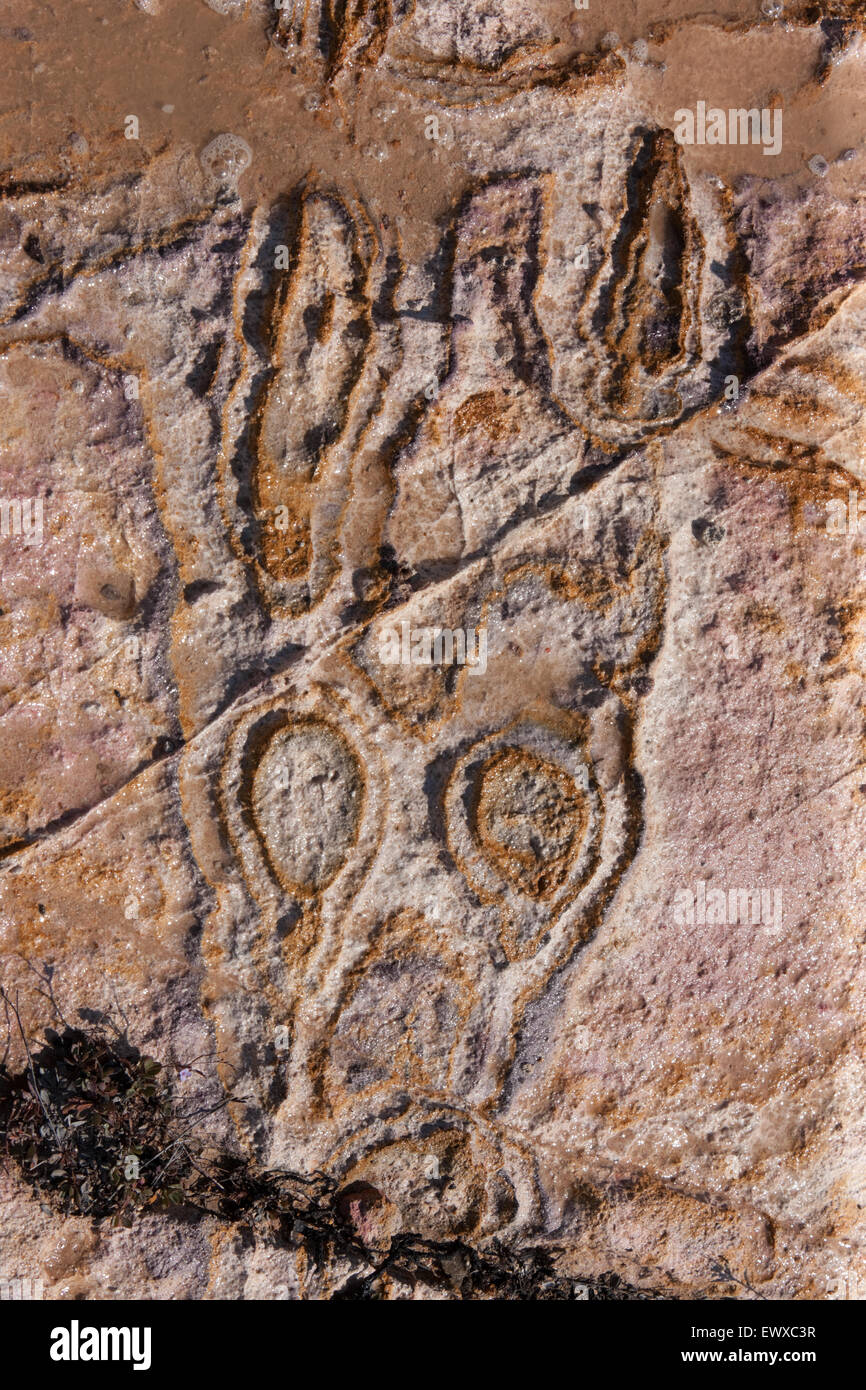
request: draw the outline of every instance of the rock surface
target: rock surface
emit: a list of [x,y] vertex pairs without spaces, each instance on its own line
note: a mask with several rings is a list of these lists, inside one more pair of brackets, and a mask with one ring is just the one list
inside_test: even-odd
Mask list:
[[[549,1246],[561,1271],[681,1297],[866,1298],[863,1012],[863,558],[857,511],[866,464],[866,290],[863,281],[866,19],[858,5],[726,3],[443,0],[435,5],[90,0],[59,26],[44,5],[9,0],[0,39],[13,78],[0,138],[0,924],[3,986],[31,1040],[63,1020],[112,1019],[134,1045],[160,1059],[208,1141],[268,1167],[329,1173],[344,1189],[375,1195],[352,1210],[369,1235]],[[3,1176],[0,1278],[40,1278],[51,1298],[324,1298],[335,1288],[303,1255],[214,1218],[182,1222],[155,1210],[122,1229],[42,1205],[11,1168]],[[783,111],[782,145],[677,143],[677,112],[698,106]],[[22,1040],[7,1006],[9,1065],[23,1066]],[[394,1279],[385,1297],[425,1296]]]

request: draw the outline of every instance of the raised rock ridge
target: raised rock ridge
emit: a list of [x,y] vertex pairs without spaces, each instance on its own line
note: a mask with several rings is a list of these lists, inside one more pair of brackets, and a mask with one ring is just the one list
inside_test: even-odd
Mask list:
[[[96,0],[57,30],[13,0],[0,37],[13,79],[0,161],[0,932],[12,1069],[48,1027],[100,1025],[160,1060],[204,1144],[263,1167],[329,1175],[350,1225],[374,1246],[398,1234],[550,1252],[559,1274],[673,1296],[864,1297],[861,855],[864,821],[860,488],[864,470],[864,17],[861,6],[728,0],[710,12],[678,0],[617,4],[467,0],[268,4],[263,0]],[[185,1222],[155,1204],[123,1228],[42,1202],[11,1163],[1,1180],[0,1279],[39,1278],[52,1298],[330,1298],[352,1273],[216,1214]],[[749,143],[678,143],[678,112],[756,111]],[[783,112],[781,148],[769,154],[762,113]],[[382,1297],[432,1296],[389,1275]]]

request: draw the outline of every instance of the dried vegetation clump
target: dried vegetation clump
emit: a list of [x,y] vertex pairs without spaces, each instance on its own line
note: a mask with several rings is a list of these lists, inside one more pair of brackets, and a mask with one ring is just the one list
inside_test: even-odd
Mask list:
[[49,1029],[38,1051],[27,1045],[27,1065],[18,1073],[0,1064],[0,1152],[48,1209],[125,1226],[150,1209],[192,1218],[209,1216],[252,1228],[257,1236],[288,1247],[302,1247],[312,1267],[339,1272],[330,1297],[342,1300],[374,1300],[385,1296],[388,1283],[438,1290],[449,1298],[564,1301],[659,1298],[657,1293],[628,1285],[613,1273],[582,1280],[557,1273],[552,1251],[541,1248],[511,1249],[495,1241],[482,1251],[460,1240],[436,1241],[401,1231],[379,1245],[367,1243],[354,1224],[357,1207],[378,1201],[380,1193],[343,1188],[330,1175],[259,1169],[239,1156],[200,1149],[191,1123],[179,1114],[165,1070],[157,1060],[97,1029],[86,1032],[67,1026],[61,1034]]

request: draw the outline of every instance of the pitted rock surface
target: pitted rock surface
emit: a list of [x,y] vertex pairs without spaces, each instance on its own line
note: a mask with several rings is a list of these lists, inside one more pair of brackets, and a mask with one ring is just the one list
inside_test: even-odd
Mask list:
[[[866,826],[863,744],[866,293],[863,284],[866,16],[859,5],[719,3],[469,0],[270,4],[265,0],[91,0],[60,26],[20,0],[0,33],[12,79],[0,148],[0,975],[31,1039],[64,1017],[112,1019],[192,1096],[206,1141],[262,1166],[333,1175],[365,1236],[549,1245],[559,1269],[686,1298],[760,1293],[770,1299],[865,1296],[862,853]],[[5,1171],[0,1277],[41,1277],[51,1298],[328,1298],[341,1276],[213,1218],[185,1224],[154,1210],[125,1230],[53,1213]],[[678,142],[677,112],[698,106],[784,112],[782,146]],[[391,1279],[385,1297],[425,1296]],[[742,1283],[718,1282],[720,1260]]]

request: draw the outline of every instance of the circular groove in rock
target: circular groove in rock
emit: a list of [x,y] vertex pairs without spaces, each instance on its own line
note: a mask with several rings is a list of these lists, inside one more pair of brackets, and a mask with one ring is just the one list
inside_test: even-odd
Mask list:
[[273,869],[284,887],[305,896],[318,894],[334,880],[357,838],[363,805],[364,782],[359,761],[343,737],[325,723],[311,722],[286,726],[273,734],[261,755],[252,777],[251,795],[253,820]]

